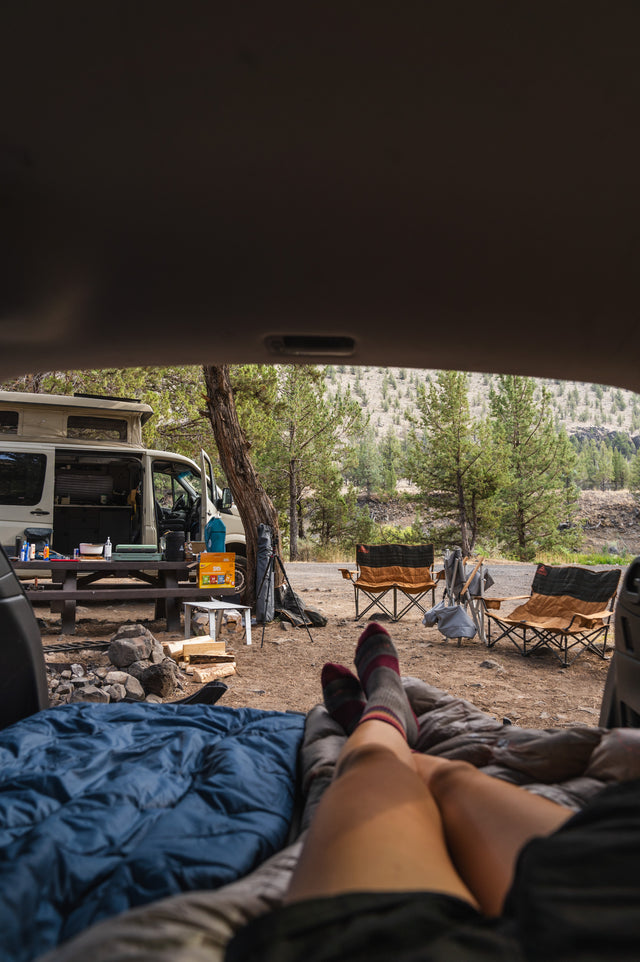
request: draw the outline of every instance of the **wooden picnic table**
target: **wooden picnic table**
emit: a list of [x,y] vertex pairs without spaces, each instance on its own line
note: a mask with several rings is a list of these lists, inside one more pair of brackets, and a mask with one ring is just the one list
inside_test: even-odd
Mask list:
[[[41,572],[50,572],[51,586],[24,586],[29,600],[51,603],[52,611],[59,611],[61,615],[61,629],[63,634],[75,634],[77,602],[99,602],[137,600],[155,601],[155,618],[165,618],[168,631],[179,631],[182,600],[206,600],[219,596],[236,594],[236,588],[220,586],[201,588],[189,581],[189,571],[197,568],[197,562],[147,561],[140,560],[122,561],[55,559],[24,561],[11,559],[15,571],[31,572],[40,581]],[[137,584],[117,582],[118,578],[136,580]]]

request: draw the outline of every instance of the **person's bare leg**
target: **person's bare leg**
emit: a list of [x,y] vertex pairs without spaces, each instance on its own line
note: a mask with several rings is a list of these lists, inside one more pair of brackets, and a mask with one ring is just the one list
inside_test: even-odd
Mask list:
[[488,915],[499,915],[513,878],[518,854],[526,843],[534,837],[550,835],[574,814],[572,810],[498,779],[484,774],[466,762],[453,762],[425,755],[413,755],[413,760],[417,771],[432,795],[441,815],[445,839],[455,867],[475,897],[482,911]]
[[453,867],[445,842],[437,806],[415,768],[412,754],[402,734],[387,722],[373,719],[361,723],[348,740],[338,762],[335,779],[320,802],[292,880],[287,898],[289,902],[353,891],[407,891],[424,890],[449,893],[476,905],[475,900]]
[[450,893],[473,903],[474,899],[454,869],[445,844],[439,812],[430,793],[416,771],[410,747],[417,735],[417,722],[402,685],[396,651],[385,628],[372,622],[360,637],[354,657],[358,678],[342,666],[328,665],[323,669],[322,681],[324,701],[333,718],[354,727],[338,761],[335,779],[320,802],[290,887],[289,901],[356,891],[397,891],[430,890]]

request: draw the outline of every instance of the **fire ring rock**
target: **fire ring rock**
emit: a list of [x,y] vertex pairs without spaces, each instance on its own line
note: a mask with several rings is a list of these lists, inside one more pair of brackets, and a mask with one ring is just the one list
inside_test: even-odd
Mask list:
[[169,658],[161,663],[152,665],[144,671],[140,679],[142,686],[147,694],[155,694],[164,698],[169,696],[174,692],[176,685],[175,675]]
[[134,662],[148,659],[152,650],[152,642],[141,634],[128,637],[120,637],[118,632],[112,639],[108,651],[108,657],[112,664],[119,668],[126,668]]
[[144,673],[152,664],[150,660],[146,659],[145,660],[137,661],[130,664],[127,669],[128,673],[140,681]]
[[141,682],[132,675],[129,675],[125,684],[126,694],[127,701],[140,701],[144,700],[145,692],[141,683]]
[[133,624],[122,625],[113,636],[112,640],[131,638],[139,636],[142,636],[148,640],[152,646],[156,640],[153,634],[144,625],[137,623]]

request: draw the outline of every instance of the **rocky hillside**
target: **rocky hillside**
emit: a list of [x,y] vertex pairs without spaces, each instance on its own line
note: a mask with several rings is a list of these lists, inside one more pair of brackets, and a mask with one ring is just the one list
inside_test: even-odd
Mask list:
[[607,491],[591,490],[581,491],[577,521],[583,525],[584,533],[584,549],[596,551],[606,550],[612,552],[640,554],[640,504],[628,491]]
[[[581,492],[576,522],[583,527],[584,537],[582,550],[588,552],[618,554],[640,554],[640,503],[627,491],[608,491],[590,490]],[[359,499],[361,505],[366,505],[372,517],[380,524],[408,528],[415,520],[415,507],[410,501],[400,498],[385,500],[377,498],[363,498]],[[425,513],[422,509],[421,516],[426,521]]]
[[[556,421],[569,433],[601,439],[607,433],[621,431],[635,438],[636,448],[640,447],[640,395],[613,387],[569,381],[539,379],[539,383],[550,389]],[[436,372],[403,368],[357,367],[341,365],[328,368],[328,384],[331,391],[345,391],[347,386],[370,415],[370,423],[379,439],[391,428],[402,438],[410,427],[407,415],[413,411],[417,384],[428,384]],[[473,415],[477,417],[486,416],[489,408],[489,392],[496,376],[489,374],[471,373],[469,395]]]

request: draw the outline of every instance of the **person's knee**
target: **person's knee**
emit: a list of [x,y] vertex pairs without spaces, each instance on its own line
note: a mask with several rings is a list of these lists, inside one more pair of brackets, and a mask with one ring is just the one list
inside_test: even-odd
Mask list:
[[437,766],[430,775],[429,782],[429,788],[435,798],[443,800],[453,797],[460,791],[468,791],[469,781],[479,775],[478,770],[470,763],[463,761],[451,761],[446,764]]
[[360,745],[354,748],[342,757],[338,762],[335,773],[335,779],[339,778],[348,772],[364,765],[375,764],[388,764],[397,760],[395,755],[391,750],[384,746],[373,743]]

